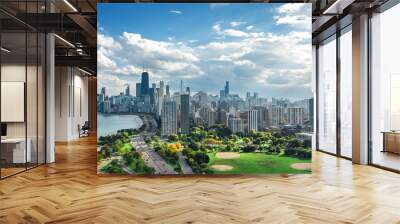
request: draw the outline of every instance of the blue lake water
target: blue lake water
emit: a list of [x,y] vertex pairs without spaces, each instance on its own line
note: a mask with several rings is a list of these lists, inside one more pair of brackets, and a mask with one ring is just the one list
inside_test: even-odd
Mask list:
[[135,129],[140,128],[143,123],[139,116],[135,115],[128,115],[106,114],[108,115],[102,114],[98,114],[97,119],[98,132],[97,135],[100,136],[104,136],[117,133],[118,130],[123,129],[131,129],[131,128]]

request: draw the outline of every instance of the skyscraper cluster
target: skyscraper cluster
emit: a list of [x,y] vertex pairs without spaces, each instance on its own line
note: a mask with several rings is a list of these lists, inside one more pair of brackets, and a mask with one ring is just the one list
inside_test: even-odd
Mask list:
[[272,129],[278,129],[286,125],[292,125],[299,126],[306,129],[312,129],[313,121],[313,99],[307,99],[296,101],[292,101],[282,98],[273,98],[270,100],[260,97],[257,92],[247,92],[245,100],[238,95],[230,93],[230,85],[229,80],[225,82],[224,88],[220,90],[219,95],[215,95],[200,91],[194,92],[192,96],[190,87],[183,87],[182,80],[178,92],[171,92],[170,86],[162,81],[158,83],[150,83],[150,76],[148,72],[144,71],[141,75],[140,82],[135,83],[136,91],[135,96],[131,96],[129,84],[124,85],[124,89],[119,95],[113,96],[106,96],[106,87],[102,87],[98,97],[98,111],[102,113],[112,113],[137,112],[154,114],[156,118],[160,120],[161,136],[167,136],[172,134],[181,133],[185,134],[189,133],[191,125],[203,124],[210,127],[217,124],[221,124],[227,127],[234,133],[256,131]]

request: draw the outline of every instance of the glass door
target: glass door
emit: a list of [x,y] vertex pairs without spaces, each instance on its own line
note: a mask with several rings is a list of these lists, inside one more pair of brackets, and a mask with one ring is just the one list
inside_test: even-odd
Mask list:
[[340,94],[340,155],[348,158],[352,158],[352,38],[351,25],[341,31],[340,42]]
[[400,51],[400,33],[393,27],[397,27],[400,20],[400,3],[381,13],[373,15],[371,19],[372,38],[371,49],[372,67],[371,76],[370,121],[371,119],[370,134],[372,144],[370,152],[370,161],[375,165],[393,170],[400,171],[400,105],[399,101],[400,91],[400,66],[398,54]]
[[336,116],[336,79],[337,75],[336,68],[336,37],[335,35],[319,45],[318,52],[318,61],[317,59],[318,67],[318,112],[318,131],[317,135],[318,139],[318,149],[329,153],[336,154]]

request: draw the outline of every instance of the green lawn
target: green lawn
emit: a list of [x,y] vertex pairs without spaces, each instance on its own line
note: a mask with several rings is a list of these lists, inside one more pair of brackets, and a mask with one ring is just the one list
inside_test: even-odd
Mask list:
[[210,160],[209,165],[211,170],[211,165],[228,165],[233,167],[233,169],[228,171],[219,171],[213,170],[217,174],[267,174],[274,173],[272,174],[281,173],[289,174],[294,173],[311,173],[307,170],[297,170],[290,167],[291,164],[296,163],[304,163],[311,162],[311,160],[304,160],[292,157],[281,156],[277,155],[270,155],[263,153],[240,153],[240,157],[235,159],[224,159],[216,158],[215,153],[209,153]]

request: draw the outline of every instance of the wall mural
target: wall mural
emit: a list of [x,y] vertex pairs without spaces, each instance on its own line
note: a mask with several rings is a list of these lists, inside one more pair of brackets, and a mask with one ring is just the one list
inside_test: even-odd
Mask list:
[[98,152],[97,161],[99,174],[128,174],[132,175],[149,174],[275,174],[310,173],[312,135],[314,122],[311,59],[311,4],[267,4],[261,3],[227,4],[186,3],[182,4],[98,4],[98,100]]

